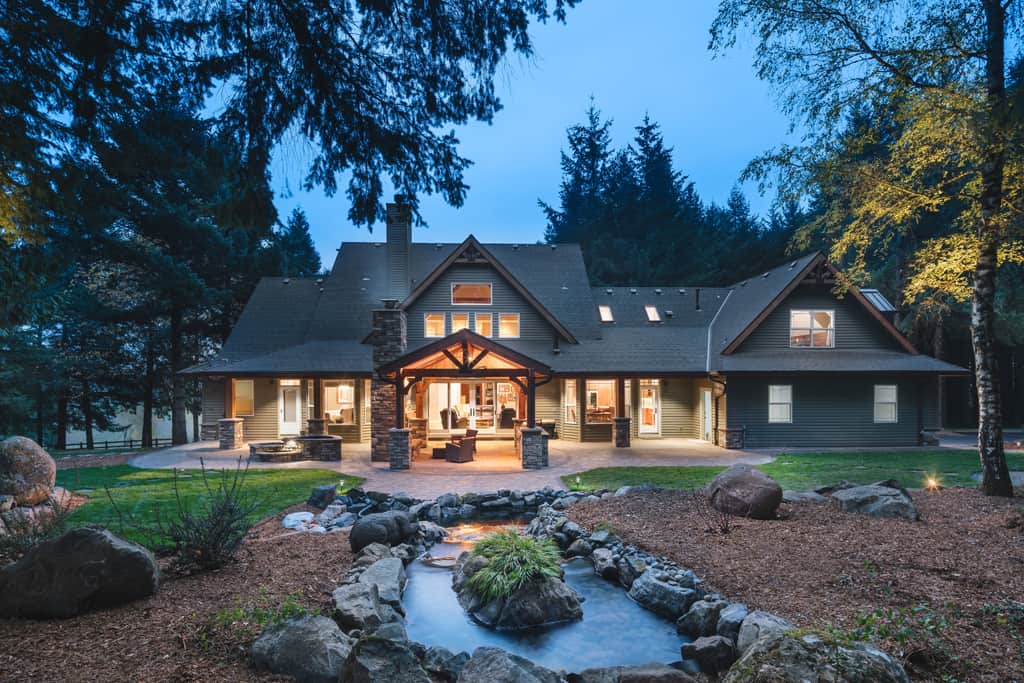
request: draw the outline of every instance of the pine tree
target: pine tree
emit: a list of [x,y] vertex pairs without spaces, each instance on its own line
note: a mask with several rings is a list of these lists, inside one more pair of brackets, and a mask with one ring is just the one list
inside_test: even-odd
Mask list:
[[275,238],[280,254],[282,275],[296,277],[317,275],[321,270],[321,261],[310,234],[308,221],[302,209],[297,207],[292,212],[282,230],[276,233]]

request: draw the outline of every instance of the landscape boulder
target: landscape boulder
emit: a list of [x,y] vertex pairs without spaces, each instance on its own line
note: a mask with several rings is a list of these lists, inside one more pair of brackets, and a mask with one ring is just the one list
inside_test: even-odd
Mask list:
[[251,652],[253,664],[257,670],[290,676],[300,683],[336,683],[353,646],[352,640],[341,631],[336,623],[327,617],[310,615],[301,615],[267,626],[254,643]]
[[920,517],[919,513],[909,495],[902,488],[872,484],[873,485],[851,487],[837,491],[831,494],[831,500],[843,511],[877,517],[902,518],[914,521],[919,521]]
[[714,507],[720,511],[730,514],[758,519],[773,519],[782,500],[782,490],[779,484],[758,469],[750,465],[738,464],[730,467],[715,477],[708,487],[707,492]]
[[313,507],[324,509],[333,503],[337,496],[337,484],[328,484],[320,486],[314,487],[306,503]]
[[744,619],[739,629],[737,639],[737,650],[741,656],[759,639],[775,634],[782,634],[794,628],[792,624],[780,617],[763,611],[750,612]]
[[721,635],[734,641],[738,640],[739,631],[743,622],[749,613],[747,606],[741,603],[731,603],[724,607],[718,615],[716,630],[717,635]]
[[677,633],[693,638],[699,638],[703,636],[710,636],[716,634],[718,619],[721,612],[729,603],[723,600],[697,600],[690,608],[677,622]]
[[718,635],[701,637],[692,642],[683,644],[681,648],[682,658],[695,661],[703,673],[715,675],[728,669],[736,659],[735,645],[732,640]]
[[0,442],[0,493],[11,496],[15,506],[30,506],[45,503],[50,496],[55,483],[56,471],[55,461],[44,449],[31,439],[19,436],[14,436]]
[[400,621],[401,617],[394,608],[380,601],[377,585],[357,582],[340,586],[332,592],[335,621],[346,631],[359,630],[365,633],[375,632],[382,624]]
[[616,580],[619,576],[619,572],[614,559],[612,551],[606,548],[598,548],[593,551],[591,557],[595,573],[608,580]]
[[71,617],[88,611],[114,606],[152,595],[158,589],[160,574],[156,560],[150,552],[138,544],[119,538],[107,530],[96,528],[80,528],[69,531],[60,537],[37,545],[18,561],[0,569],[0,616],[43,619]]
[[770,681],[774,683],[804,683],[808,681],[827,681],[831,683],[909,683],[910,679],[900,665],[889,655],[866,644],[840,645],[810,634],[800,637],[785,633],[774,632],[757,639],[721,679],[721,683],[748,683],[752,681]]
[[691,606],[700,596],[696,589],[675,584],[658,578],[655,571],[649,569],[641,574],[631,585],[629,591],[629,596],[642,606],[649,610],[667,618],[676,620],[688,611]]
[[421,666],[408,641],[396,640],[370,635],[359,639],[353,647],[342,669],[340,683],[432,683],[431,678]]
[[423,668],[430,674],[450,683],[455,683],[465,665],[470,659],[469,653],[465,652],[454,653],[446,648],[439,646],[432,646],[427,648],[421,659]]
[[805,491],[783,490],[783,502],[791,504],[823,504],[828,502],[828,497],[814,491]]
[[392,510],[387,512],[369,514],[357,520],[350,531],[350,545],[353,552],[357,552],[371,543],[379,543],[390,546],[401,544],[417,530],[407,511]]
[[458,683],[562,683],[563,679],[559,674],[538,665],[524,658],[496,647],[480,647],[475,650],[459,675]]
[[407,579],[404,565],[401,559],[393,557],[386,557],[375,562],[367,567],[358,578],[359,583],[376,586],[380,601],[387,604],[400,611],[402,610],[401,598],[404,591]]
[[569,674],[567,678],[569,683],[695,683],[695,679],[683,671],[662,663],[651,663],[639,665],[619,666],[586,669],[578,673]]

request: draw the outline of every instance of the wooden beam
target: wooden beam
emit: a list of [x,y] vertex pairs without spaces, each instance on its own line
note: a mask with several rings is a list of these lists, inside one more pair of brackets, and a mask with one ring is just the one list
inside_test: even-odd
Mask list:
[[527,386],[527,425],[530,429],[536,426],[536,382],[533,370],[528,373]]
[[615,380],[616,394],[616,417],[626,417],[625,412],[625,380],[620,377]]
[[323,385],[323,381],[320,377],[313,380],[313,408],[314,418],[319,419],[323,419],[324,415],[323,402],[323,396],[324,392]]
[[227,378],[225,382],[225,408],[224,412],[225,418],[235,418],[235,378]]
[[462,369],[466,364],[461,362],[447,349],[442,349],[442,353],[451,360],[451,362],[455,365],[455,369]]
[[468,365],[467,369],[472,370],[490,353],[490,349],[483,349]]

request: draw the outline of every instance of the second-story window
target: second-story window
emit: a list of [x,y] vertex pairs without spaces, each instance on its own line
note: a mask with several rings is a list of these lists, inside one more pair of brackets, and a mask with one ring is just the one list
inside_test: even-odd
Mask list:
[[445,336],[445,315],[442,313],[426,313],[424,316],[424,336],[428,338],[439,338]]
[[492,285],[489,283],[453,283],[451,291],[451,303],[454,305],[492,305]]
[[518,313],[503,313],[499,315],[499,337],[506,338],[518,338],[520,335],[520,319]]
[[469,329],[469,313],[452,313],[451,316],[452,323],[451,328],[451,332],[454,333],[464,329]]
[[492,328],[493,319],[491,313],[475,313],[475,331],[482,336],[487,337],[491,337],[493,333]]
[[834,311],[817,309],[795,309],[790,311],[790,346],[794,348],[834,348]]

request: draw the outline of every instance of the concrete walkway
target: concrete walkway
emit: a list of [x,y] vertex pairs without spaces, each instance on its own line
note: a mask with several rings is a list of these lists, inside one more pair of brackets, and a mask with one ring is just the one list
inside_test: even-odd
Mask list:
[[[432,498],[447,492],[493,491],[499,489],[535,489],[550,485],[555,488],[565,488],[560,476],[598,467],[637,466],[726,466],[739,463],[760,464],[770,461],[772,456],[766,452],[730,451],[693,439],[662,439],[658,440],[636,440],[630,449],[617,449],[609,444],[572,442],[557,440],[549,441],[549,468],[533,471],[522,469],[509,441],[480,441],[476,458],[472,463],[455,464],[420,456],[408,471],[391,471],[386,463],[370,462],[368,444],[345,444],[342,462],[249,463],[254,468],[326,469],[365,478],[364,488],[392,492],[402,491],[417,498]],[[218,469],[234,467],[240,457],[244,462],[248,457],[248,448],[225,451],[218,449],[215,442],[200,442],[147,453],[132,460],[131,465],[143,468],[199,468],[201,459],[207,467]]]

